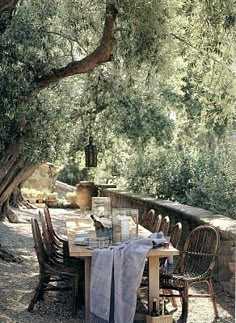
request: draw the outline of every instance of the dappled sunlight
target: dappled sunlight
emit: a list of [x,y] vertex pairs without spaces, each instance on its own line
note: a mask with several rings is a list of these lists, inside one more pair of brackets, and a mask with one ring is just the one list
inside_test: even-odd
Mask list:
[[29,255],[26,250],[25,253],[26,251],[26,255],[25,255],[21,253],[21,257],[26,260],[30,261],[34,259],[35,261],[36,259],[36,257],[32,255]]
[[8,316],[4,314],[1,314],[0,312],[0,322],[11,323],[17,323],[17,321],[16,320],[12,320],[12,317]]
[[[194,323],[198,322],[205,323],[234,323],[234,305],[230,296],[223,292],[221,287],[220,287],[219,283],[214,283],[214,287],[217,304],[217,306],[219,313],[219,319],[215,319],[214,314],[212,303],[210,298],[189,298],[189,308],[188,323]],[[198,286],[190,288],[189,294],[206,294],[207,290],[205,284],[199,284]],[[180,298],[176,298],[178,309],[174,314],[174,318],[178,318],[181,313],[181,303]],[[171,310],[172,306],[170,304],[166,307]],[[196,319],[200,317],[201,321]]]
[[[26,323],[30,322],[43,323],[65,323],[80,323],[84,322],[84,312],[79,310],[76,318],[73,318],[71,312],[71,292],[52,292],[46,293],[44,301],[37,304],[32,312],[27,312],[27,307],[29,303],[39,279],[39,268],[36,255],[33,246],[31,226],[27,220],[25,224],[13,224],[5,223],[0,225],[0,231],[1,243],[11,251],[21,257],[23,263],[13,263],[0,261],[0,287],[1,293],[0,312],[0,323]],[[215,320],[212,305],[210,299],[196,298],[190,298],[189,303],[189,316],[188,323],[196,323],[199,316],[199,309],[201,309],[201,321],[198,323],[234,323],[234,308],[231,298],[222,291],[219,284],[215,284],[215,292],[221,319]],[[65,225],[65,219],[81,217],[81,213],[77,210],[54,209],[50,209],[54,226],[56,231],[61,234],[66,232]],[[194,292],[201,293],[207,289],[204,284],[194,288]],[[28,221],[33,216],[38,214],[38,210],[29,210],[27,216]],[[179,299],[177,299],[178,309],[174,316],[177,319],[181,312],[181,304]]]
[[[15,255],[20,256],[22,264],[0,261],[0,282],[1,298],[0,309],[0,323],[34,322],[41,323],[50,322],[53,316],[53,323],[61,323],[66,321],[69,323],[84,322],[84,312],[79,310],[76,318],[72,318],[71,309],[71,295],[67,291],[66,294],[52,292],[45,294],[45,301],[35,305],[34,311],[30,313],[26,310],[39,279],[39,268],[37,259],[33,245],[33,241],[30,222],[31,216],[37,216],[39,209],[35,210],[28,210],[28,212],[23,211],[22,213],[26,223],[12,224],[5,222],[0,224],[0,239],[2,245]],[[64,218],[64,214],[72,214],[76,217],[76,212],[59,209],[55,209],[53,213],[53,224],[55,224],[55,228],[58,232],[63,233],[63,227],[65,230]],[[21,211],[17,211],[21,219]]]
[[[236,65],[235,61],[236,39],[236,23],[235,0],[214,1],[174,0],[153,1],[139,0],[83,0],[44,0],[38,1],[0,0],[0,220],[0,257],[0,323],[67,323],[84,322],[84,311],[79,311],[75,319],[71,314],[76,312],[76,302],[85,303],[86,318],[96,316],[99,321],[110,321],[113,314],[116,322],[116,314],[135,312],[136,289],[132,292],[132,278],[141,277],[145,259],[148,267],[148,310],[155,296],[159,307],[159,287],[172,288],[182,294],[182,321],[187,321],[188,307],[188,284],[213,277],[221,284],[214,284],[216,299],[213,295],[212,283],[208,281],[212,300],[198,297],[189,299],[189,323],[232,323],[234,319],[234,304],[230,295],[235,295],[235,246],[236,192],[235,188],[236,142],[235,104],[236,100]],[[190,243],[185,239],[194,227],[203,224],[213,226],[220,235],[220,242],[207,242],[207,234]],[[121,214],[115,219],[114,207],[139,209],[139,224],[145,228],[140,230]],[[50,284],[53,276],[57,277],[52,281],[72,281],[72,293],[51,293]],[[74,225],[75,221],[70,219],[83,217],[83,209],[92,209],[91,225]],[[91,203],[92,196],[110,196],[109,211],[99,203]],[[154,248],[159,247],[149,234],[160,232],[168,239],[161,241],[160,253]],[[134,236],[134,248],[141,253],[136,266],[134,254],[126,255],[126,248],[131,251]],[[173,242],[173,226],[180,220],[178,243]],[[180,262],[180,272],[172,271],[179,260],[187,260],[188,272]],[[155,209],[157,216],[144,218],[149,207]],[[212,302],[217,316],[216,300],[219,308],[220,320],[214,320]],[[166,274],[167,285],[161,285],[162,269]],[[175,320],[181,313],[181,303],[178,298],[178,309],[174,316]],[[112,229],[103,218],[112,215]],[[215,252],[202,250],[204,245],[215,247]],[[206,286],[192,289],[205,294]],[[50,208],[50,214],[42,215],[45,205]],[[106,310],[96,313],[102,301]],[[160,220],[166,215],[170,216],[170,222]],[[96,259],[101,259],[101,266],[96,267]],[[117,309],[117,303],[121,303],[122,312]],[[182,249],[185,240],[188,251]],[[93,274],[102,286],[100,290]],[[104,284],[99,274],[105,275]],[[149,240],[139,239],[149,235]],[[42,301],[45,290],[49,292]],[[116,293],[123,296],[118,301]],[[169,223],[165,230],[163,222]],[[104,301],[100,296],[104,290]],[[106,307],[106,299],[111,308]]]

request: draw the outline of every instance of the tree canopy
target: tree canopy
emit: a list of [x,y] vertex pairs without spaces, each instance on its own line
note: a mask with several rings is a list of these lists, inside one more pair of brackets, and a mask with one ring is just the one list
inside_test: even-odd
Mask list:
[[0,0],[0,127],[1,131],[0,144],[0,208],[2,213],[6,211],[9,195],[13,189],[23,181],[37,164],[47,160],[56,160],[60,152],[81,150],[86,136],[91,129],[95,132],[105,155],[106,150],[110,143],[124,142],[127,149],[131,146],[140,154],[153,142],[153,149],[158,149],[161,145],[167,147],[175,144],[182,148],[184,142],[214,146],[219,140],[223,140],[228,129],[233,129],[235,122],[235,25],[236,21],[234,0],[219,1],[171,0],[152,1],[138,0],[77,1],[73,0],[28,0],[24,1]]

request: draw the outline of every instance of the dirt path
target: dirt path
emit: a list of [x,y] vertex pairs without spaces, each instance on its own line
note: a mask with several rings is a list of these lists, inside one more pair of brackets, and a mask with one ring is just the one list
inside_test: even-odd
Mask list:
[[[26,210],[18,212],[20,218],[24,220],[24,223],[16,224],[12,224],[5,222],[0,224],[0,243],[22,259],[22,263],[9,263],[0,260],[0,323],[70,323],[86,322],[82,319],[84,314],[82,311],[78,313],[76,318],[72,318],[71,311],[71,297],[67,291],[67,296],[57,293],[46,294],[45,301],[35,306],[34,310],[30,313],[26,310],[34,288],[36,285],[38,277],[38,266],[33,247],[31,228],[29,221],[33,214],[37,214],[38,210]],[[203,323],[220,322],[229,323],[234,322],[234,300],[222,291],[222,289],[216,284],[216,293],[220,318],[219,320],[214,320],[213,309],[210,300],[206,299],[191,299],[189,307],[190,310],[188,323]],[[64,220],[64,215],[74,214],[77,211],[71,210],[52,209],[53,221],[56,229],[61,233],[65,232]],[[179,311],[174,316],[178,317]]]

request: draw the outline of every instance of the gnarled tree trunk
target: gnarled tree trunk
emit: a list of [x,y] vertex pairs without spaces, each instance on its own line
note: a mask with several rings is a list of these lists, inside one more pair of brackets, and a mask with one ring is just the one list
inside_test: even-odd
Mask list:
[[22,194],[21,188],[22,188],[24,183],[33,173],[36,167],[37,166],[33,167],[32,166],[31,173],[27,172],[25,174],[22,181],[19,184],[13,191],[10,196],[9,203],[11,207],[17,208],[24,207],[32,209],[38,208],[36,207],[25,200]]
[[30,161],[26,159],[19,158],[18,150],[16,149],[14,153],[12,149],[9,149],[9,154],[5,158],[2,164],[0,175],[0,221],[4,220],[6,216],[10,222],[18,222],[17,218],[14,214],[9,208],[9,200],[10,196],[20,183],[24,182],[32,173],[37,166]]

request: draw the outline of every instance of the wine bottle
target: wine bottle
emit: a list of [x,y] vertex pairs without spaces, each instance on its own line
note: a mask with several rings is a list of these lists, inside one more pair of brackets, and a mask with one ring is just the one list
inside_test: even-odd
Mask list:
[[157,307],[157,299],[155,298],[153,298],[153,304],[151,313],[151,317],[156,317],[160,316],[159,311]]
[[104,230],[105,227],[104,226],[100,221],[96,220],[94,216],[92,215],[90,215],[91,219],[94,221],[94,225],[96,230]]

